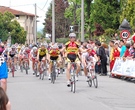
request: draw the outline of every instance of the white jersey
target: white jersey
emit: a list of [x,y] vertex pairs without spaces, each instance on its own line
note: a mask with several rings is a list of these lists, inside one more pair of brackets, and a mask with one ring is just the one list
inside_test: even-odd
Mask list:
[[34,53],[33,48],[30,52],[31,57],[36,58],[37,56],[37,52],[35,52]]

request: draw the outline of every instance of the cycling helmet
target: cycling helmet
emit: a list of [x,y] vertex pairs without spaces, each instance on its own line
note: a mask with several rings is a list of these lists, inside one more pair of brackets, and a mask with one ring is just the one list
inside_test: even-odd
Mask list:
[[33,51],[36,52],[37,51],[37,47],[33,47]]
[[69,37],[75,37],[76,39],[76,34],[75,33],[71,33],[70,32]]
[[58,45],[56,44],[54,44],[54,46],[53,44],[51,48],[54,49],[58,49]]
[[62,45],[60,45],[62,44],[58,45],[59,49],[62,49]]
[[25,51],[29,50],[28,46],[27,48],[26,46]]
[[14,49],[16,48],[13,44],[11,48]]
[[45,48],[45,44],[43,43],[41,43],[40,46],[44,46]]

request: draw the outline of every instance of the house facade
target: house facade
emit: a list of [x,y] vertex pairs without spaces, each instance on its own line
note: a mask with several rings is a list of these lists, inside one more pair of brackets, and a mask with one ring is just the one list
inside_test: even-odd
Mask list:
[[33,14],[28,13],[21,11],[16,10],[8,7],[2,6],[0,6],[0,12],[3,13],[7,11],[13,14],[14,15],[15,15],[14,21],[15,20],[17,20],[24,29],[26,32],[27,30],[26,42],[27,44],[34,43],[35,43],[34,26],[35,28],[34,24],[35,20],[35,15]]

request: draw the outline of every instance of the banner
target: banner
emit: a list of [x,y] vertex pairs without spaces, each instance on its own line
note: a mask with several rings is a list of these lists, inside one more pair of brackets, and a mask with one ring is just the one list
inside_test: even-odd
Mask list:
[[114,66],[111,73],[114,74],[124,76],[131,77],[135,77],[135,61],[133,60],[126,59],[126,61],[122,61],[124,60],[120,58],[118,59],[116,59]]

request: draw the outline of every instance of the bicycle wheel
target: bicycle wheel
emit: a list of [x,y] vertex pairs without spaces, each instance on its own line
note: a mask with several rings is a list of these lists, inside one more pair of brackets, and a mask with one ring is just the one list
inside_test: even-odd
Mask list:
[[42,80],[44,80],[44,78],[46,75],[46,71],[44,71],[42,76]]
[[63,68],[60,68],[60,74],[63,74]]
[[98,86],[98,82],[96,74],[93,79],[93,83],[96,89]]
[[90,77],[88,83],[89,87],[93,86],[92,85],[92,79]]
[[25,67],[26,74],[28,74],[28,62],[27,64],[26,62]]
[[75,93],[76,89],[76,85],[75,74],[73,77],[73,84],[72,85],[73,93]]
[[71,93],[73,90],[73,81],[71,79]]
[[21,63],[20,68],[21,72],[23,72],[23,67]]
[[55,68],[56,69],[54,64],[52,69],[51,80],[54,85],[56,78],[56,72]]
[[52,72],[51,77],[51,81],[54,85],[55,81],[55,77],[54,74],[56,73]]

